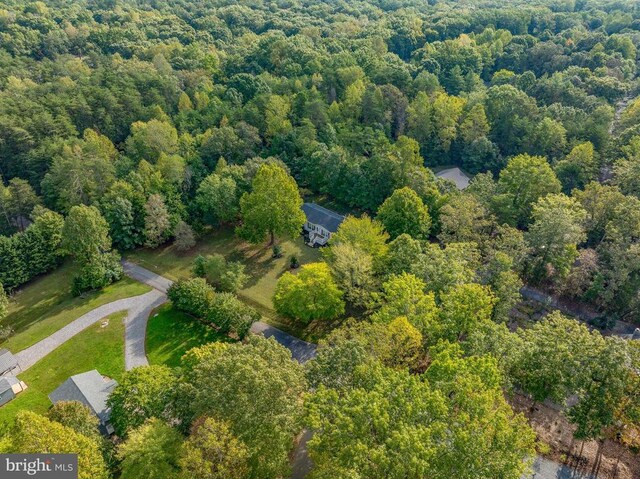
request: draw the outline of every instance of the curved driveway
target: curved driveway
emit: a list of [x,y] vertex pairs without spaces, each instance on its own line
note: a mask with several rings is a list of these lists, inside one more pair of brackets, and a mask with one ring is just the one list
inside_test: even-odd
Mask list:
[[144,342],[147,319],[151,310],[166,301],[166,295],[156,290],[138,296],[117,300],[99,307],[85,314],[39,342],[15,354],[20,370],[25,371],[54,350],[77,334],[104,318],[120,311],[129,311],[125,323],[125,365],[127,370],[134,367],[148,364],[146,358]]

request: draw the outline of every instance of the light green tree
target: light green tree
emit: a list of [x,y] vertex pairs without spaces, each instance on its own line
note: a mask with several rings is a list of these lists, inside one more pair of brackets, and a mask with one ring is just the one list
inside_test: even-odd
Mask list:
[[[319,387],[306,401],[306,422],[315,435],[307,445],[314,464],[314,473],[322,477],[366,477],[372,479],[429,478],[440,479],[456,478],[470,479],[503,477],[517,479],[525,472],[529,458],[534,453],[535,435],[522,415],[515,415],[504,398],[500,384],[500,375],[494,359],[487,357],[464,358],[459,349],[452,346],[437,351],[426,373],[420,377],[369,362],[355,369],[353,382],[346,388]],[[446,434],[447,440],[441,441],[441,434]]]
[[417,239],[427,239],[431,226],[431,218],[427,207],[414,191],[407,187],[405,187],[394,191],[392,195],[385,200],[378,210],[376,219],[384,225],[386,231],[390,234],[391,238],[395,238],[402,234],[408,234]]
[[15,417],[15,421],[0,441],[0,452],[4,453],[25,454],[78,454],[78,479],[105,479],[109,477],[97,440],[83,435],[66,426],[30,411],[19,411]]
[[404,273],[397,275],[393,275],[383,284],[380,302],[381,306],[372,316],[372,320],[388,324],[398,317],[404,317],[421,332],[424,337],[429,340],[437,334],[440,328],[437,320],[438,310],[433,293],[425,293],[426,285],[422,280],[409,273]]
[[567,156],[554,165],[554,169],[557,176],[563,186],[563,190],[566,194],[570,194],[576,188],[583,189],[590,181],[595,180],[598,173],[594,147],[591,142],[587,142],[575,146]]
[[196,194],[196,203],[205,221],[211,224],[230,222],[237,218],[239,210],[239,197],[236,183],[232,177],[224,177],[215,173],[208,176],[201,182]]
[[497,299],[489,287],[472,283],[467,284],[460,284],[441,294],[440,317],[443,337],[451,341],[459,341],[467,336],[481,324],[491,320],[493,312]]
[[64,251],[73,256],[78,267],[78,271],[74,277],[72,289],[75,295],[87,290],[101,288],[121,278],[123,274],[119,255],[111,249],[111,240],[108,229],[108,224],[96,207],[80,205],[72,207],[65,221],[62,233],[62,241],[61,246]]
[[250,479],[273,479],[286,475],[289,467],[288,455],[293,445],[293,438],[300,430],[300,421],[302,410],[302,394],[307,389],[302,367],[296,362],[291,360],[291,352],[273,340],[250,336],[247,343],[237,343],[210,348],[197,354],[189,360],[191,365],[186,372],[191,391],[185,399],[193,417],[210,416],[227,422],[233,435],[246,445],[249,455]]
[[497,194],[494,200],[494,206],[501,220],[513,226],[526,226],[529,221],[534,203],[540,198],[548,194],[559,193],[561,189],[560,183],[548,162],[545,158],[523,154],[512,158],[500,173]]
[[273,299],[275,309],[281,314],[307,322],[319,319],[333,319],[343,314],[345,305],[342,299],[343,294],[338,287],[331,275],[331,271],[325,262],[305,264],[298,273],[285,272],[278,281]]
[[371,256],[373,263],[374,271],[377,272],[384,268],[384,263],[388,250],[388,243],[389,235],[385,232],[382,224],[376,220],[372,220],[367,214],[359,218],[352,216],[347,216],[345,220],[340,225],[337,232],[333,234],[330,240],[330,247],[323,250],[323,254],[329,263],[331,262],[332,250],[331,246],[343,243],[357,247],[364,252]]
[[233,435],[228,424],[209,417],[204,417],[197,420],[192,427],[190,435],[183,444],[180,453],[179,463],[181,467],[181,478],[186,479],[227,479],[234,478],[243,479],[247,477],[249,472],[248,461],[248,452],[246,446]]
[[[539,280],[544,279],[545,274],[553,278],[560,279],[566,277],[577,255],[577,245],[586,239],[584,224],[586,213],[577,200],[561,194],[552,194],[539,199],[533,207],[532,217],[533,221],[526,236],[527,242],[531,248],[533,257],[532,276]],[[552,267],[551,274],[548,267]]]
[[125,143],[126,152],[129,157],[137,161],[146,160],[152,163],[156,162],[162,153],[170,155],[175,154],[178,150],[178,136],[177,131],[169,122],[156,119],[152,119],[147,122],[137,121],[131,125],[131,133]]
[[108,405],[111,409],[111,422],[117,434],[121,437],[126,437],[130,431],[141,426],[149,418],[165,418],[173,391],[173,386],[176,382],[174,372],[169,367],[158,365],[134,368],[123,375],[118,385],[108,398]]
[[176,479],[179,470],[178,465],[178,456],[182,438],[179,432],[159,419],[153,417],[137,428],[131,431],[127,440],[118,446],[118,457],[121,461],[121,479],[135,479],[143,477],[150,479]]
[[373,260],[371,255],[361,250],[358,246],[346,243],[339,243],[331,246],[331,255],[327,255],[327,262],[331,270],[332,275],[339,289],[343,291],[345,299],[353,305],[366,307],[371,301],[371,296],[377,286],[377,281],[373,273]]

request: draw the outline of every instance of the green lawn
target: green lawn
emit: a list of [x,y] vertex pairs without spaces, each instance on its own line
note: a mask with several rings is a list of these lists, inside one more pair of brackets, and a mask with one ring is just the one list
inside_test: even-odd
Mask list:
[[210,327],[190,316],[173,308],[170,304],[165,304],[152,313],[147,326],[146,349],[148,359],[150,364],[163,364],[173,367],[178,366],[184,353],[192,348],[216,341],[231,341],[228,337],[220,334]]
[[99,291],[88,293],[78,297],[73,297],[70,290],[70,284],[73,268],[70,264],[66,264],[58,269],[26,285],[13,295],[9,307],[9,314],[0,322],[1,326],[11,326],[15,332],[7,341],[0,342],[0,346],[8,349],[13,352],[17,352],[38,342],[94,308],[115,300],[138,295],[151,291],[149,287],[126,277],[120,281]]
[[246,271],[250,278],[247,284],[238,294],[240,298],[258,310],[268,322],[289,331],[303,338],[312,339],[313,334],[281,317],[273,310],[272,299],[278,278],[289,269],[289,262],[292,255],[296,256],[301,264],[319,261],[321,257],[320,250],[306,246],[301,236],[291,241],[282,241],[283,256],[276,259],[272,258],[272,249],[265,244],[257,246],[249,244],[235,237],[231,229],[225,229],[209,233],[197,243],[193,249],[185,253],[178,253],[172,244],[155,250],[141,249],[127,254],[128,259],[148,269],[173,280],[192,277],[192,265],[196,256],[219,253],[231,260],[242,261],[246,266]]
[[124,371],[124,326],[123,321],[127,313],[120,312],[107,317],[108,325],[104,328],[101,321],[83,331],[62,345],[18,377],[27,384],[28,389],[0,409],[0,421],[10,421],[19,410],[28,410],[40,413],[46,412],[50,405],[48,395],[70,376],[91,370],[96,369],[103,375],[119,379]]

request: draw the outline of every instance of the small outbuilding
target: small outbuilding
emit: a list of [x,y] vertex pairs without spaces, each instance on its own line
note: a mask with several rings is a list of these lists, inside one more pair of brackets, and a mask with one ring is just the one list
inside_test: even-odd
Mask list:
[[337,231],[340,224],[344,221],[345,217],[328,209],[314,203],[304,203],[302,208],[306,216],[306,222],[303,227],[306,244],[313,247],[326,245],[330,239],[331,235]]
[[77,401],[88,407],[99,419],[101,432],[106,435],[111,435],[113,432],[113,428],[109,422],[111,411],[107,404],[108,397],[118,384],[115,380],[103,376],[96,370],[86,372],[72,376],[63,383],[48,396],[51,402],[55,404],[61,401]]
[[27,388],[26,384],[14,376],[12,375],[8,375],[4,376],[0,376],[0,406],[2,406],[10,401],[16,397],[16,395],[23,391]]
[[8,350],[3,348],[4,349],[0,349],[0,376],[6,375],[11,373],[18,369],[18,362],[15,356]]
[[435,173],[436,177],[448,180],[454,183],[459,190],[463,190],[467,188],[472,178],[458,167],[453,167],[451,168],[447,168]]

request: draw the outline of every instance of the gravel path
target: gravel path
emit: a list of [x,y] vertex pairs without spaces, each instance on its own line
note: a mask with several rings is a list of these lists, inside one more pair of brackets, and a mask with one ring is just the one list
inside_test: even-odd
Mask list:
[[125,260],[123,260],[122,263],[124,271],[126,275],[155,289],[165,294],[166,294],[169,288],[173,282],[172,281],[149,270],[138,265]]
[[[140,322],[140,314],[132,314],[140,312],[157,303],[164,295],[155,290],[142,295],[114,301],[101,306],[85,314],[39,342],[17,353],[16,357],[21,370],[25,371],[54,350],[77,334],[104,318],[115,313],[128,310],[129,314],[126,320],[126,331],[134,323]],[[135,351],[127,351],[131,348],[125,347],[126,354],[130,354],[132,358],[138,359],[140,352],[140,344],[132,340],[131,345]],[[142,344],[142,354],[144,357],[144,338]],[[128,337],[125,346],[130,343]],[[134,326],[133,330],[137,330]]]
[[167,301],[166,295],[159,290],[154,290],[148,294],[148,300],[137,303],[134,307],[129,310],[125,325],[125,368],[127,371],[140,366],[145,366],[149,365],[146,355],[145,343],[147,323],[151,312],[162,304]]

